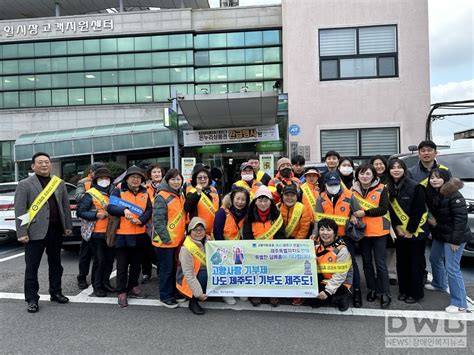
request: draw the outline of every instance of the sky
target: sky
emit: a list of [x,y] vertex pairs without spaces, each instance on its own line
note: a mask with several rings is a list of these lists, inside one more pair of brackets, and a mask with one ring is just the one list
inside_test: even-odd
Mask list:
[[[431,94],[431,103],[474,99],[474,0],[428,0],[429,9],[430,60]],[[446,120],[434,122],[432,126],[433,138],[437,144],[448,144],[453,138],[453,133],[457,131],[474,128],[474,115],[444,118]],[[282,0],[240,0],[240,6],[268,4],[280,4]],[[219,0],[209,0],[210,7],[219,7]]]

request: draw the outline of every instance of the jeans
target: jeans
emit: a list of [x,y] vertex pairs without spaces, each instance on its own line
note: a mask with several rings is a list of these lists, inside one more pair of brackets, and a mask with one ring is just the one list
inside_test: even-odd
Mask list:
[[163,301],[167,301],[175,298],[176,290],[176,276],[177,254],[178,248],[156,248],[159,264],[160,273],[159,278],[160,300]]
[[24,285],[25,299],[28,302],[39,300],[39,294],[38,271],[43,254],[46,249],[49,277],[49,294],[54,295],[62,292],[61,285],[61,281],[63,270],[61,263],[62,229],[61,225],[52,225],[51,223],[44,239],[40,240],[31,240],[25,244],[25,259],[26,265]]
[[349,238],[344,237],[344,242],[345,242],[349,252],[350,252],[352,258],[353,274],[353,289],[360,289],[360,275],[358,267],[356,260],[356,242],[353,240]]
[[[359,243],[361,250],[363,264],[363,268],[367,284],[368,290],[374,290],[378,294],[390,294],[388,271],[385,259],[386,255],[386,241],[387,236],[383,236],[379,237],[364,237]],[[374,269],[374,259],[377,272],[376,275]]]
[[432,268],[433,277],[432,286],[442,289],[446,289],[449,285],[451,299],[450,304],[461,308],[467,308],[466,293],[465,287],[461,270],[460,269],[460,260],[466,243],[461,244],[456,252],[451,251],[451,244],[434,239],[433,240],[430,257],[430,261]]
[[196,276],[202,288],[204,293],[206,293],[207,282],[208,278],[207,271],[205,268],[199,270],[197,275]]

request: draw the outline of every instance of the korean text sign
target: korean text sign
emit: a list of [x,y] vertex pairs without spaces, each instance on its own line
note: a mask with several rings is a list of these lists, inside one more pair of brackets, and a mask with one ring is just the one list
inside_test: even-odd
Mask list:
[[208,277],[207,292],[208,296],[290,297],[303,297],[310,298],[318,296],[318,283],[314,244],[312,240],[242,240],[232,241],[210,241],[206,243],[206,257]]

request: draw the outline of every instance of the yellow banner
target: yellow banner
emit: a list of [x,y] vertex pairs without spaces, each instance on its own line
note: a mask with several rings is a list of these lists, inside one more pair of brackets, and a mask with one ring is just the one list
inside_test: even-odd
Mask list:
[[309,186],[308,187],[308,183],[303,183],[300,188],[302,189],[304,195],[308,200],[314,211],[316,204],[316,200]]
[[27,213],[23,215],[18,217],[22,221],[21,225],[28,224],[28,227],[31,222],[42,207],[56,190],[60,184],[62,180],[58,177],[54,175],[50,181],[34,200]]
[[282,226],[283,224],[283,220],[281,214],[280,214],[276,221],[273,224],[266,232],[258,236],[255,236],[255,239],[260,240],[266,240],[271,239]]
[[293,232],[294,232],[303,212],[304,206],[302,203],[298,202],[297,201],[294,207],[292,216],[288,224],[285,229],[285,233],[287,238],[290,237]]
[[318,272],[323,273],[338,273],[345,272],[349,271],[352,265],[352,261],[348,261],[348,262],[325,263],[317,265]]
[[206,265],[206,257],[204,252],[192,241],[190,237],[186,237],[185,242],[184,240],[183,246],[195,257],[200,261],[201,265]]
[[[184,215],[183,211],[180,211],[172,221],[167,225],[167,229],[171,239],[172,239],[173,231],[180,222]],[[162,243],[162,241],[159,235],[155,232],[155,234],[153,240],[154,242],[158,243]]]
[[100,191],[95,188],[91,188],[85,193],[88,193],[100,203],[102,207],[105,207],[108,203],[107,198],[103,195],[100,192]]
[[322,213],[316,212],[315,215],[316,221],[318,221],[324,218],[327,218],[335,221],[337,225],[344,226],[345,226],[349,219],[350,218],[336,215]]
[[[402,223],[402,229],[406,231],[406,227],[407,227],[409,221],[409,217],[407,215],[403,210],[396,199],[393,199],[390,203],[395,213],[399,219]],[[426,211],[422,216],[421,220],[415,233],[414,234],[416,237],[420,233],[424,232],[422,228],[422,226],[426,223],[428,215]]]

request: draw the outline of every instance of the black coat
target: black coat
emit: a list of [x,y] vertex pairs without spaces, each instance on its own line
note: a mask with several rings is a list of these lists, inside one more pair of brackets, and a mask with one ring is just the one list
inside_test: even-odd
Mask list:
[[435,227],[431,226],[431,230],[433,238],[447,243],[458,245],[471,240],[471,233],[468,224],[468,213],[465,199],[459,191],[463,186],[463,182],[456,178],[452,178],[442,186],[437,196],[427,199],[428,206],[431,213],[436,220],[437,224]]

